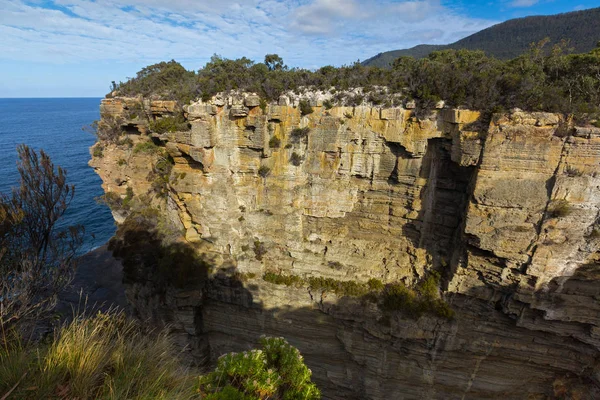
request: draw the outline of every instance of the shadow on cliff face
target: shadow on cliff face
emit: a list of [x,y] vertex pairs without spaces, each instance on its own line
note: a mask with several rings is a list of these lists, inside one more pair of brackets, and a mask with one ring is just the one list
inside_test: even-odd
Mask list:
[[595,388],[589,373],[576,375],[572,372],[593,364],[594,356],[585,353],[591,348],[574,339],[527,326],[519,325],[491,302],[473,296],[453,295],[452,301],[457,313],[456,320],[450,321],[427,315],[412,319],[402,312],[383,313],[374,303],[351,297],[336,297],[332,292],[270,284],[258,277],[240,273],[231,265],[212,271],[215,260],[208,254],[198,257],[198,249],[186,243],[165,241],[164,235],[154,222],[141,217],[134,217],[122,225],[111,245],[116,257],[123,259],[128,296],[138,317],[156,325],[171,325],[175,342],[185,349],[184,360],[193,365],[210,368],[221,354],[246,350],[255,347],[261,335],[284,337],[302,352],[325,399],[442,399],[525,398],[530,392],[553,398],[575,398],[553,395],[572,392],[577,386]]
[[416,248],[424,248],[432,258],[433,265],[437,266],[449,264],[454,255],[455,248],[459,246],[470,192],[469,188],[475,171],[475,167],[462,167],[451,160],[451,141],[447,139],[429,139],[426,153],[418,177],[427,181],[420,194],[421,208],[416,219],[403,227],[403,235],[410,240]]
[[[597,282],[600,277],[600,264],[595,260],[578,268],[572,276],[554,278],[540,289],[534,290],[534,282],[523,284],[502,285],[491,276],[479,276],[479,284],[463,290],[463,294],[452,294],[454,306],[460,309],[463,316],[467,310],[462,304],[465,298],[472,312],[472,304],[481,304],[477,319],[486,326],[487,333],[479,332],[482,336],[498,336],[500,346],[489,353],[488,358],[504,359],[504,366],[514,364],[515,368],[534,367],[535,377],[528,380],[529,388],[544,394],[546,399],[600,399],[600,341],[596,333],[600,322],[600,287]],[[495,332],[489,327],[497,323],[505,327]],[[478,326],[475,331],[482,330]]]

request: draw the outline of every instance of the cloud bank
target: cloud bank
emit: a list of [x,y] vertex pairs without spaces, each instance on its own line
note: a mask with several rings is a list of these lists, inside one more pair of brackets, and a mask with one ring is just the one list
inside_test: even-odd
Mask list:
[[447,43],[492,25],[495,21],[467,17],[442,4],[439,0],[417,0],[403,1],[381,0],[218,0],[95,0],[0,0],[0,60],[63,64],[90,62],[144,64],[172,58],[199,69],[214,53],[230,58],[245,56],[260,61],[266,53],[279,53],[288,65],[312,68],[328,64],[340,65],[366,58],[382,51],[413,46],[424,42],[435,44]]

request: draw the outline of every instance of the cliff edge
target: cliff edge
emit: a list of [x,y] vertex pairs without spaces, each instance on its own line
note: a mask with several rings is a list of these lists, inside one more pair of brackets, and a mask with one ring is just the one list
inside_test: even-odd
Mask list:
[[[231,93],[178,108],[176,102],[119,97],[102,100],[100,128],[107,134],[94,148],[91,164],[100,176],[117,221],[123,222],[141,208],[158,210],[175,241],[202,256],[209,268],[197,282],[187,264],[168,267],[184,284],[170,284],[149,268],[150,262],[124,263],[128,298],[138,316],[173,325],[173,333],[196,363],[211,362],[223,353],[250,348],[261,334],[283,336],[302,351],[326,399],[378,399],[559,398],[600,396],[600,294],[598,256],[600,241],[600,128],[578,127],[558,114],[513,111],[481,124],[480,112],[439,107],[426,118],[416,118],[411,107],[336,107],[317,99],[305,101],[284,96],[270,105],[251,93]],[[375,296],[400,287],[426,297],[419,312],[390,306]]]

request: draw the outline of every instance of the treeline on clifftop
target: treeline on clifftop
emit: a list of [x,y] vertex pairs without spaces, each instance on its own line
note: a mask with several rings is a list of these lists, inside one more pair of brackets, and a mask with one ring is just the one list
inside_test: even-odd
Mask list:
[[[391,105],[389,94],[401,94],[402,98],[416,100],[420,109],[428,110],[439,100],[444,100],[448,106],[468,108],[491,112],[497,112],[517,107],[529,111],[543,111],[573,114],[584,121],[597,118],[600,108],[600,44],[591,52],[584,54],[569,54],[568,43],[563,42],[546,49],[548,40],[531,45],[527,53],[507,62],[486,55],[483,51],[449,50],[435,52],[424,58],[401,57],[395,60],[391,69],[364,66],[359,63],[340,67],[326,66],[313,71],[285,66],[278,55],[267,55],[264,63],[256,63],[246,58],[232,60],[214,56],[199,72],[189,71],[175,61],[163,62],[143,68],[136,77],[119,84],[113,83],[113,93],[123,96],[142,96],[177,100],[184,104],[199,98],[206,100],[217,93],[235,89],[257,93],[267,100],[274,100],[287,91],[300,92],[304,89],[330,91],[334,96],[340,91],[361,87],[366,95],[354,99],[351,105],[357,105],[364,101],[377,105]],[[387,97],[374,88],[387,87]]]

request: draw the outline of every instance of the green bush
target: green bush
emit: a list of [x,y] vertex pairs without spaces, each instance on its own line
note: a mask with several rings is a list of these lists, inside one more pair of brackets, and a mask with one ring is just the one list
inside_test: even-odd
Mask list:
[[96,158],[101,158],[104,156],[103,152],[104,148],[105,147],[98,143],[94,147],[92,155]]
[[[287,91],[299,92],[302,87],[329,91],[332,86],[341,91],[358,87],[372,88],[364,93],[372,103],[379,104],[388,101],[385,94],[372,89],[376,86],[387,86],[389,95],[400,94],[417,102],[416,115],[426,115],[439,99],[445,100],[447,105],[480,110],[489,117],[492,110],[519,108],[530,111],[540,110],[575,114],[583,121],[593,121],[600,110],[600,78],[596,69],[600,62],[600,48],[585,54],[567,54],[566,45],[558,44],[551,49],[545,49],[546,40],[532,46],[530,51],[512,60],[503,61],[487,56],[483,51],[449,50],[434,52],[423,58],[401,57],[395,60],[390,69],[363,66],[359,63],[340,67],[325,66],[314,71],[296,68],[270,68],[264,63],[255,63],[247,58],[231,60],[215,56],[197,73],[188,71],[174,61],[152,65],[141,70],[136,77],[116,87],[120,95],[169,98],[179,99],[181,103],[200,96],[207,100],[216,93],[234,89],[259,93],[261,98],[274,100]],[[302,115],[308,115],[313,110],[305,99],[300,105]],[[355,104],[364,99],[356,95],[349,102]],[[120,130],[117,123],[112,134],[120,135]]]
[[377,303],[381,310],[388,313],[393,312],[401,312],[404,316],[415,319],[427,314],[450,320],[454,318],[454,312],[451,308],[439,295],[439,273],[431,272],[428,277],[416,286],[416,290],[407,287],[401,283],[393,283],[385,285],[380,280],[373,278],[366,283],[362,283],[350,280],[344,281],[323,277],[310,277],[305,280],[295,275],[286,275],[281,273],[269,272],[263,276],[263,280],[275,284],[298,287],[307,285],[313,290],[320,290],[326,292],[332,292],[339,296],[358,297],[370,302]]
[[292,141],[297,142],[303,139],[307,138],[310,132],[310,128],[309,127],[306,127],[302,128],[296,128],[292,130],[290,134],[291,136]]
[[290,157],[290,162],[295,166],[300,166],[302,163],[303,159],[298,153],[294,152],[293,152]]
[[148,126],[151,131],[160,134],[176,132],[181,131],[189,131],[191,128],[189,123],[187,122],[182,114],[178,114],[175,116],[170,116],[161,118],[150,122]]
[[131,147],[129,148],[133,147],[133,140],[127,136],[117,141],[117,145],[122,146]]
[[262,261],[263,257],[267,252],[265,245],[260,240],[256,239],[253,244],[253,252],[254,250],[256,260],[261,261]]
[[246,400],[289,399],[317,400],[321,398],[321,393],[315,384],[311,382],[312,372],[307,368],[299,351],[282,338],[274,338],[262,337],[261,342],[261,348],[240,353],[229,353],[220,357],[215,370],[199,379],[199,391],[206,394],[205,399],[217,400],[232,399]]
[[329,109],[333,108],[333,102],[331,100],[327,99],[323,101],[323,106],[324,106],[326,110],[331,110]]
[[138,143],[134,146],[133,152],[134,154],[141,153],[150,153],[150,154],[159,152],[160,150],[159,146],[158,146],[151,141],[146,141]]
[[261,177],[266,178],[270,173],[271,169],[269,167],[262,165],[264,166],[260,166],[259,170],[258,168],[258,173]]
[[122,166],[127,164],[127,161],[125,159],[121,158],[117,161],[117,165],[120,166]]
[[268,272],[263,275],[263,279],[267,282],[280,285],[290,286],[301,287],[304,283],[303,279],[295,275],[287,275],[280,273]]
[[279,148],[281,145],[281,141],[278,137],[274,136],[269,140],[269,147],[272,148]]
[[299,103],[299,106],[300,110],[302,116],[307,115],[313,113],[314,111],[312,107],[309,102],[305,100],[301,100]]

